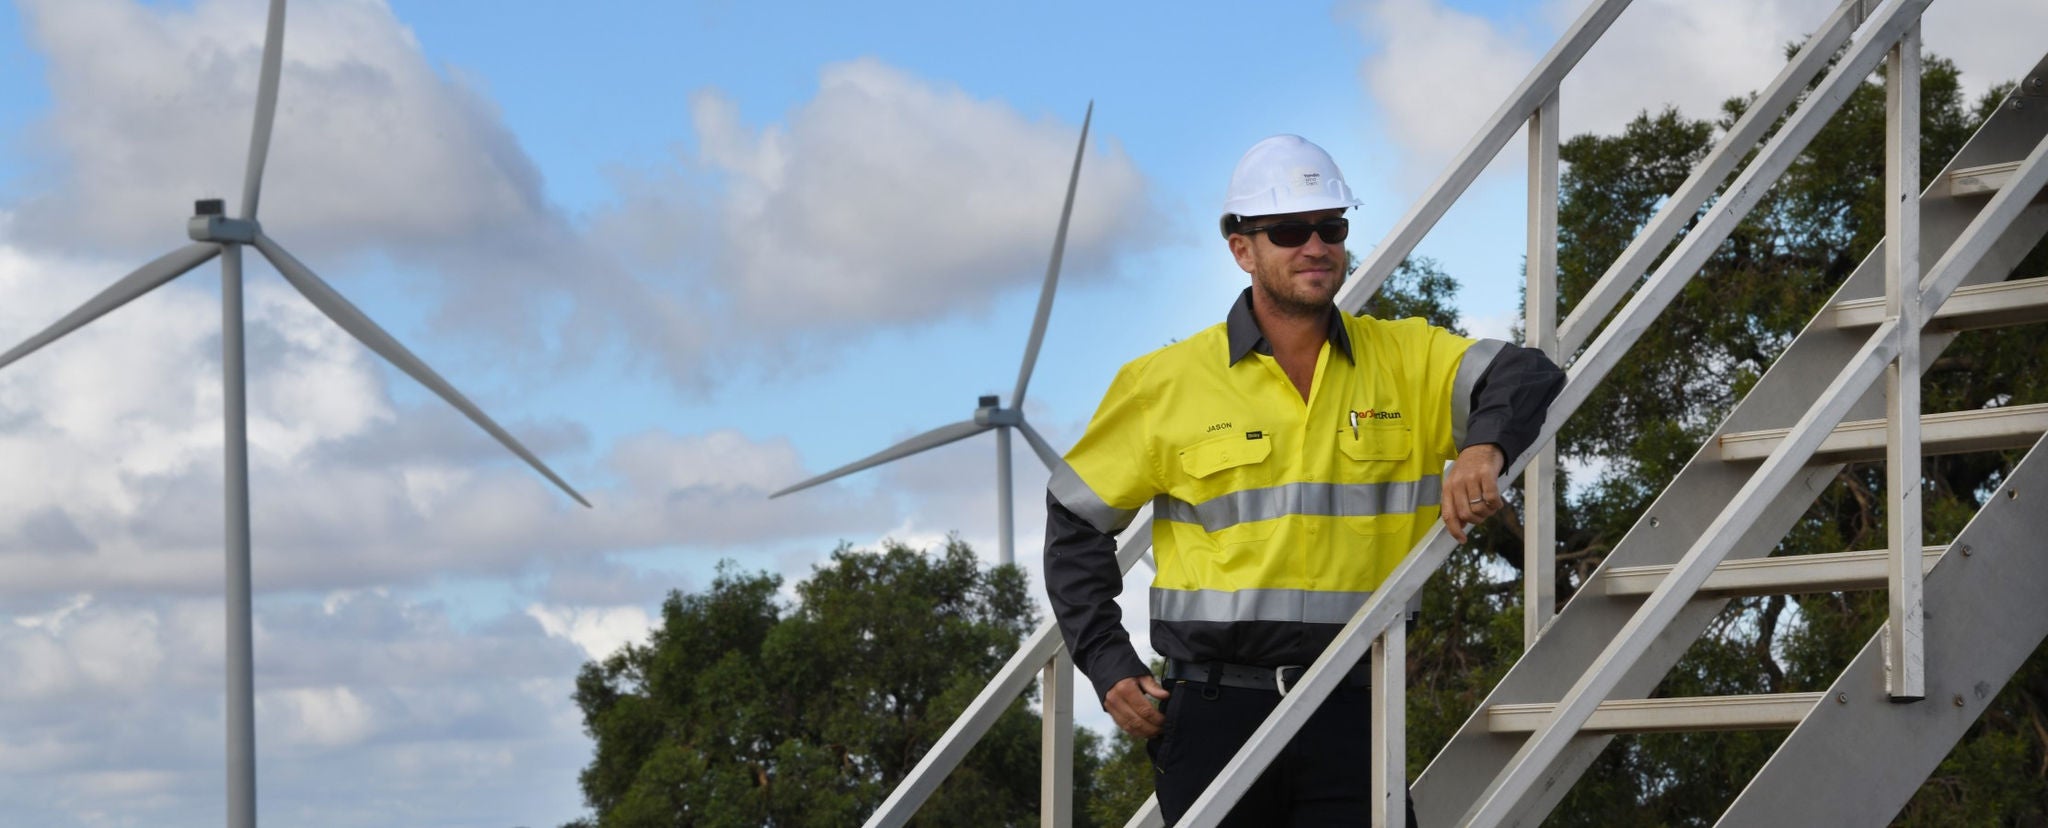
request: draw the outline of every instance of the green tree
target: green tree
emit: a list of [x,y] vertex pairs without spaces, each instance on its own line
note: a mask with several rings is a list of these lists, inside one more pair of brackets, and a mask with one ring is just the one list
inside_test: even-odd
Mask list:
[[[1014,651],[1036,615],[1021,571],[1009,566],[984,569],[957,538],[929,557],[894,542],[875,553],[843,547],[796,588],[793,604],[779,600],[780,578],[724,565],[708,592],[671,595],[649,640],[582,667],[574,694],[597,751],[580,779],[594,826],[833,826],[858,824],[880,804]],[[1037,821],[1039,720],[1020,698],[921,809],[917,825],[1023,825]],[[1083,731],[1076,761],[1083,812],[1093,789],[1097,737]]]

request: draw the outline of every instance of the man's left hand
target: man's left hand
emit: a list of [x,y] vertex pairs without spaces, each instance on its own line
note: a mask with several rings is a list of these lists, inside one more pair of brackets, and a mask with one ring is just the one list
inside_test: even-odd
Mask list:
[[1489,443],[1470,446],[1462,451],[1444,477],[1441,512],[1443,521],[1452,536],[1461,543],[1467,542],[1466,527],[1486,520],[1505,505],[1498,491],[1497,482],[1504,466],[1504,457],[1498,446]]

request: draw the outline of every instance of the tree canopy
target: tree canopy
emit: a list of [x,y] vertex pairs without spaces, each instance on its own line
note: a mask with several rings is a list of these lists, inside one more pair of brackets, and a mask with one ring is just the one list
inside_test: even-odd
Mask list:
[[[1023,575],[1013,566],[982,568],[967,545],[956,540],[930,556],[892,542],[877,552],[841,547],[784,601],[779,577],[725,566],[707,592],[670,595],[649,640],[582,667],[575,696],[597,750],[580,781],[593,814],[582,826],[856,825],[879,806],[1015,649],[1036,618]],[[1015,703],[918,813],[918,825],[1003,825],[1036,823],[1039,773],[1039,723],[1026,698]],[[1084,801],[1093,784],[1095,737],[1084,732],[1076,771]]]

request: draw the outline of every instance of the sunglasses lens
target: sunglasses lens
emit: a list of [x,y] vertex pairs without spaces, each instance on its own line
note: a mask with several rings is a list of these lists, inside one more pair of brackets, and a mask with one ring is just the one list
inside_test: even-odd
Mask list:
[[1301,222],[1286,222],[1271,227],[1267,232],[1270,242],[1281,247],[1296,247],[1305,244],[1315,228],[1311,225]]
[[1312,225],[1305,222],[1294,221],[1284,222],[1264,228],[1270,243],[1280,247],[1297,247],[1306,243],[1312,233],[1320,236],[1325,244],[1339,244],[1348,237],[1348,219],[1334,218]]

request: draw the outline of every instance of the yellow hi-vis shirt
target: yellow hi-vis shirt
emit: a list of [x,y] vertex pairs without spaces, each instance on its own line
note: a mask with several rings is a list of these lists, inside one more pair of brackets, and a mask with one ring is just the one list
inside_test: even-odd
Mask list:
[[1337,313],[1316,364],[1310,395],[1305,401],[1272,356],[1233,341],[1226,322],[1130,362],[1116,376],[1084,435],[1051,480],[1050,491],[1060,503],[1104,533],[1119,531],[1148,500],[1154,505],[1152,541],[1158,570],[1150,594],[1154,649],[1172,659],[1263,664],[1308,663],[1329,642],[1331,631],[1301,627],[1344,624],[1438,519],[1444,462],[1455,458],[1473,386],[1502,343],[1469,340],[1417,319],[1386,321]]

